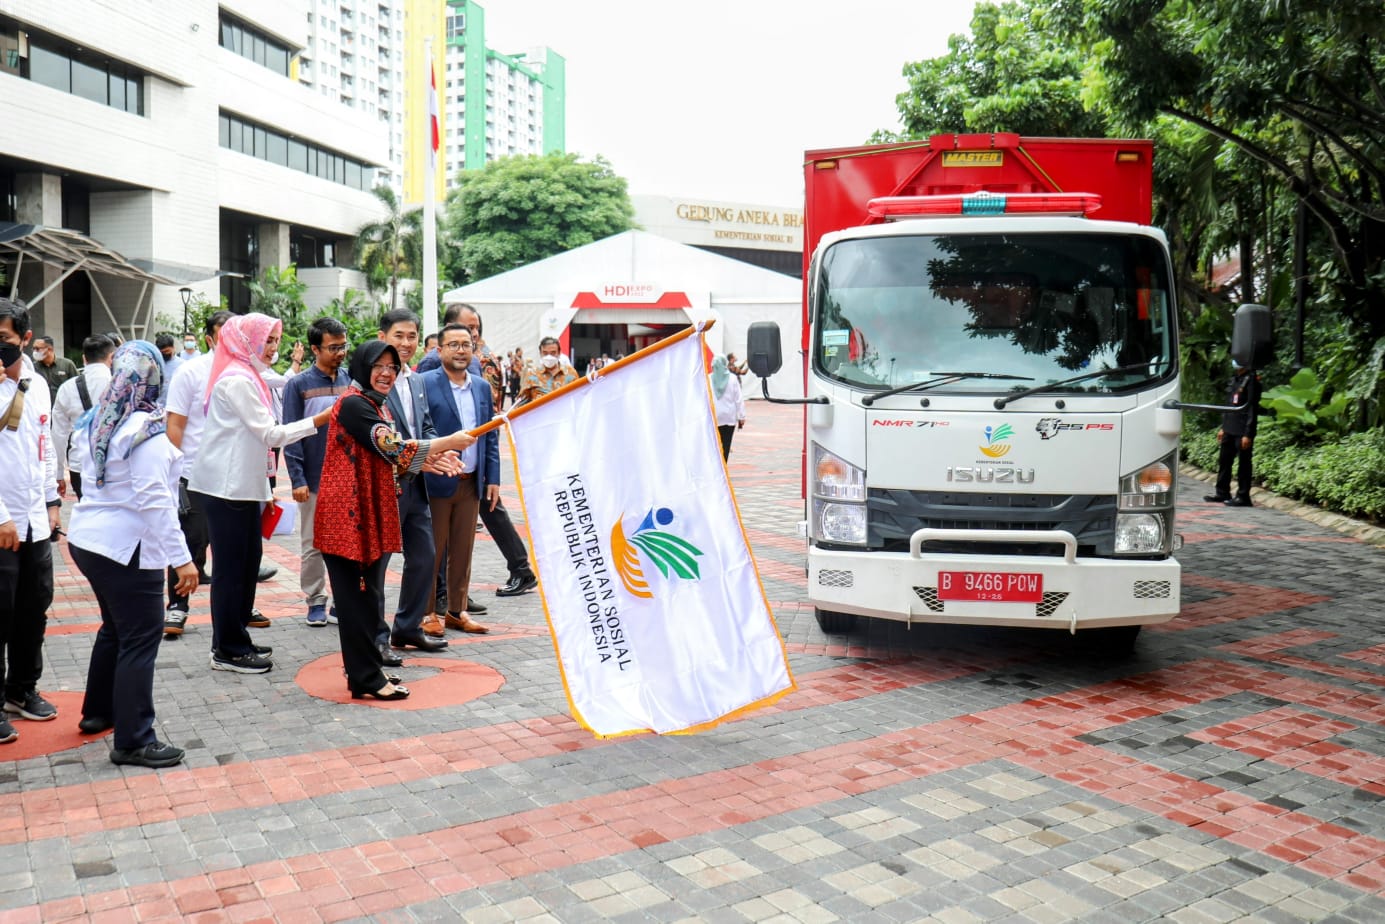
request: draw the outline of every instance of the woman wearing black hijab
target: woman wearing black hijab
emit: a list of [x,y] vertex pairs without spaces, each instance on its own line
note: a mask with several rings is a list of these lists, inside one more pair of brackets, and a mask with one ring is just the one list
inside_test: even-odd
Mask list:
[[366,342],[355,351],[348,370],[353,383],[332,408],[314,525],[314,545],[323,556],[337,610],[339,634],[347,680],[353,698],[404,699],[410,691],[383,672],[383,660],[375,640],[379,616],[383,610],[384,578],[387,555],[402,550],[397,500],[399,477],[426,472],[455,475],[461,471],[457,452],[476,442],[465,430],[433,440],[404,440],[395,429],[385,400],[400,371],[400,359],[393,345],[378,340]]

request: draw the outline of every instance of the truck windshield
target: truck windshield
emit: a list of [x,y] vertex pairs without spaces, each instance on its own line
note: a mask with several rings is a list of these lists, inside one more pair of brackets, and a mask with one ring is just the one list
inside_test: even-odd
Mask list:
[[[1169,273],[1162,248],[1155,240],[1139,235],[1046,232],[1023,234],[966,234],[877,237],[840,241],[823,253],[813,299],[813,357],[818,374],[874,392],[944,375],[947,369],[984,370],[995,375],[1024,377],[1040,386],[1104,368],[1135,367],[1065,386],[1063,390],[1112,392],[1133,389],[1172,372],[1176,347],[1167,284]],[[1016,389],[1014,380],[965,378],[930,390],[1001,393]]]

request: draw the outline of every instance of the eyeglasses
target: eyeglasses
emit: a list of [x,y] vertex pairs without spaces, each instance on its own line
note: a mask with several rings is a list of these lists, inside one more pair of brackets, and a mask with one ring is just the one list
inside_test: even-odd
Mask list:
[[450,341],[442,344],[442,349],[455,350],[472,349],[474,345],[470,342]]
[[400,366],[392,364],[376,364],[371,366],[372,371],[376,372],[387,373],[394,375],[398,375],[401,370]]
[[320,347],[318,348],[332,354],[345,354],[349,348],[349,344],[344,343],[340,344],[334,344]]

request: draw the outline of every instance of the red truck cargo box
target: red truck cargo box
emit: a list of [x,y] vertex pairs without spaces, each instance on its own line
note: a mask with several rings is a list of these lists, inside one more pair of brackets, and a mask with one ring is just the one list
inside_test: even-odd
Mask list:
[[1058,192],[1100,194],[1102,206],[1091,217],[1096,220],[1124,221],[1147,225],[1151,222],[1153,144],[1148,140],[1033,138],[1006,133],[969,135],[934,135],[927,141],[816,150],[805,153],[805,209],[804,280],[810,258],[824,233],[880,221],[867,213],[867,202],[876,197],[932,195],[983,191],[1025,193]]

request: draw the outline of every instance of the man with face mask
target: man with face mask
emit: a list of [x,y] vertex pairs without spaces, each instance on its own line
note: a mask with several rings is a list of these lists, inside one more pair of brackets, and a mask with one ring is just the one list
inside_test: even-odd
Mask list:
[[[318,490],[326,451],[327,427],[323,426],[313,436],[284,448],[284,456],[294,501],[299,505],[298,518],[301,546],[300,586],[305,598],[307,624],[311,627],[321,627],[336,622],[335,614],[327,611],[326,574],[322,553],[314,547],[314,522]],[[350,386],[351,380],[343,365],[348,351],[347,330],[338,319],[320,316],[309,327],[306,335],[315,361],[308,369],[289,379],[283,387],[282,408],[283,422],[289,423],[331,408]]]
[[164,332],[156,335],[154,342],[156,347],[164,358],[164,376],[163,381],[168,382],[174,373],[185,361],[183,357],[177,353],[174,340],[171,334]]
[[33,347],[34,370],[48,385],[50,404],[55,397],[58,389],[64,382],[76,376],[79,371],[71,360],[57,354],[53,338],[45,335],[34,338]]
[[3,713],[0,717],[0,743],[12,742],[19,736],[9,719],[10,715],[37,722],[55,719],[58,710],[36,691],[42,671],[42,645],[46,628],[46,614],[53,597],[53,581],[51,532],[58,527],[61,503],[57,492],[56,461],[50,433],[51,398],[42,378],[26,363],[22,352],[32,338],[28,310],[19,302],[0,297],[0,470],[6,474],[0,480],[0,641],[5,648],[0,666],[4,697]]
[[526,371],[515,406],[523,405],[553,391],[564,385],[577,380],[578,374],[570,365],[562,361],[559,340],[550,336],[540,341],[540,353],[538,365]]

